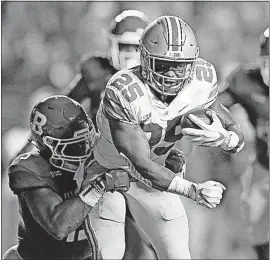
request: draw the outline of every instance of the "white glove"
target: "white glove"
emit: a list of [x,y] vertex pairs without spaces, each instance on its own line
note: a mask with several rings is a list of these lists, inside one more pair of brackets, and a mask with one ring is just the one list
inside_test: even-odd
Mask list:
[[205,111],[208,116],[211,116],[213,121],[211,125],[206,124],[199,118],[192,114],[189,115],[189,119],[199,126],[202,129],[186,128],[182,129],[183,135],[187,137],[187,139],[200,146],[217,147],[221,146],[221,148],[227,151],[233,149],[238,145],[239,139],[238,135],[235,132],[224,129],[222,123],[219,118],[214,111],[209,111]]
[[101,176],[98,176],[89,183],[86,186],[79,194],[79,196],[83,202],[92,207],[94,207],[106,191],[106,187],[105,182],[102,178]]
[[196,204],[209,208],[215,208],[220,202],[222,198],[223,191],[226,190],[225,186],[219,182],[213,181],[209,180],[211,181],[205,181],[207,182],[197,184],[193,183],[189,192],[189,197],[195,201],[198,203]]
[[208,208],[215,208],[220,202],[222,198],[223,191],[226,189],[224,185],[218,182],[214,181],[207,181],[203,183],[197,184],[189,181],[178,176],[175,176],[171,182],[167,190],[169,192],[181,195],[191,199],[197,202],[197,204],[204,206]]

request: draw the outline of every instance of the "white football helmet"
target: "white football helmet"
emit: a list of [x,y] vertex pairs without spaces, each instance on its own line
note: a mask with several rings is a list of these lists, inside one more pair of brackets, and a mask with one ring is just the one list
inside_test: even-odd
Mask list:
[[120,14],[115,17],[111,24],[109,34],[109,55],[111,58],[112,63],[115,68],[119,70],[125,68],[129,68],[140,64],[139,45],[139,41],[144,29],[148,24],[148,20],[147,16],[143,13],[137,10],[125,10]]

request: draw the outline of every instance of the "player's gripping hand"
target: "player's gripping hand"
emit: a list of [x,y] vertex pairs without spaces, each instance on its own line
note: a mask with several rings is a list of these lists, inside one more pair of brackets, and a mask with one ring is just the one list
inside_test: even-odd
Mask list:
[[126,170],[120,169],[112,169],[114,170],[109,170],[108,172],[93,176],[91,179],[86,179],[82,184],[81,193],[80,191],[79,196],[83,202],[92,207],[94,207],[99,200],[103,195],[105,192],[109,191],[113,192],[114,191],[124,191],[122,192],[128,191],[129,187],[130,187],[129,182],[129,178],[128,173]]
[[215,208],[220,202],[222,198],[223,192],[226,189],[224,185],[218,182],[209,180],[203,183],[195,184],[194,182],[191,186],[189,193],[189,197],[195,201],[199,205],[204,206],[208,208]]
[[206,115],[212,118],[212,124],[209,125],[205,123],[199,118],[192,114],[189,115],[189,119],[193,121],[197,125],[202,129],[186,128],[182,129],[182,133],[187,137],[187,139],[200,146],[214,147],[218,147],[220,146],[223,150],[228,151],[234,149],[238,145],[239,141],[239,137],[235,132],[224,129],[222,123],[216,113],[210,110],[206,111]]
[[116,191],[125,192],[129,190],[130,186],[130,182],[129,175],[127,171],[128,170],[118,169],[114,169],[105,173],[106,189],[108,191]]

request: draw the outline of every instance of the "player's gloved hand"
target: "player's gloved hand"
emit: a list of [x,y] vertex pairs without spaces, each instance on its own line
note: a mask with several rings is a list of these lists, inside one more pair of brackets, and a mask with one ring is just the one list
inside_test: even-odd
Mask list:
[[183,178],[185,177],[186,169],[186,159],[183,152],[173,148],[174,149],[171,149],[165,161],[165,167],[175,173],[179,176]]
[[191,199],[197,202],[197,204],[204,206],[208,208],[215,208],[220,202],[222,198],[223,191],[226,189],[224,185],[218,182],[214,181],[205,181],[207,182],[197,184],[189,181],[178,176],[175,176],[172,180],[167,190],[169,192],[181,195]]
[[122,191],[124,192],[128,190],[130,186],[129,183],[129,178],[128,173],[126,170],[120,169],[113,169],[101,174],[98,174],[89,179],[84,180],[82,184],[82,190],[79,194],[79,196],[82,200],[82,201],[91,206],[94,207],[99,200],[103,195],[105,192],[109,191],[113,192],[114,191]]
[[238,145],[239,141],[239,137],[235,132],[224,129],[222,123],[216,113],[210,110],[206,111],[206,115],[212,118],[212,124],[209,125],[205,123],[200,119],[194,115],[190,114],[189,118],[202,129],[186,128],[182,129],[182,133],[187,137],[187,139],[200,146],[214,147],[218,147],[220,146],[223,150],[228,151],[234,149]]
[[194,182],[191,186],[188,197],[189,197],[195,201],[199,205],[209,208],[215,208],[220,202],[222,198],[223,191],[226,190],[225,186],[219,182],[213,181],[210,180],[203,183],[195,184]]
[[129,176],[127,170],[119,169],[114,169],[107,172],[105,173],[106,189],[108,191],[120,191],[125,192],[129,190],[130,186],[130,181]]

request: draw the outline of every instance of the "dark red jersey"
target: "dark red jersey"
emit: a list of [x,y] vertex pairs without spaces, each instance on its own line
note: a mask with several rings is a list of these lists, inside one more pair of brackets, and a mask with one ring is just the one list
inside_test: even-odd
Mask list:
[[90,248],[83,229],[81,226],[75,231],[70,234],[65,238],[61,240],[57,240],[52,236],[35,220],[30,211],[26,202],[21,195],[21,192],[34,189],[45,188],[51,189],[56,193],[61,196],[63,200],[67,199],[74,196],[77,185],[75,180],[73,180],[73,173],[61,170],[55,168],[36,151],[30,151],[32,152],[22,154],[15,159],[13,161],[9,168],[9,185],[13,192],[18,196],[21,220],[19,224],[18,234],[19,238],[18,253],[25,259],[42,259],[46,260],[71,259],[77,260],[84,259],[91,255]]

